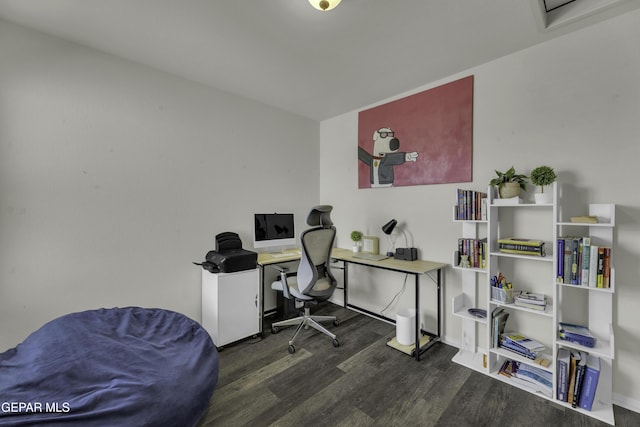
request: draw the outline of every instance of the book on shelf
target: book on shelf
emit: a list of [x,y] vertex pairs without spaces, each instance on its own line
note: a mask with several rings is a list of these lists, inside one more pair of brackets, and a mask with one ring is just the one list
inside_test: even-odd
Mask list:
[[538,341],[534,340],[516,332],[505,332],[503,335],[503,339],[512,344],[526,351],[533,353],[544,350],[546,347]]
[[589,329],[585,326],[562,322],[559,322],[559,338],[563,340],[581,345],[587,347],[593,348],[595,345],[596,338],[590,333]]
[[515,305],[521,307],[539,311],[544,311],[546,308],[546,297],[544,294],[525,291],[520,291],[515,294]]
[[603,273],[603,288],[610,288],[610,281],[611,259],[611,247],[604,247]]
[[455,220],[487,220],[487,193],[471,190],[457,189],[457,203],[455,207]]
[[542,369],[534,367],[528,364],[511,360],[506,360],[501,366],[498,373],[514,383],[526,388],[543,394],[549,397],[552,396],[552,373]]
[[526,350],[510,342],[503,339],[500,343],[499,347],[524,357],[528,359],[535,360],[537,357],[537,353]]
[[575,386],[576,376],[577,367],[581,359],[581,353],[576,351],[570,351],[569,377],[569,381],[567,393],[567,403],[573,404]]
[[557,262],[557,268],[556,277],[558,283],[563,283],[564,279],[564,244],[565,242],[563,238],[557,238],[557,248],[556,252]]
[[597,274],[596,279],[596,287],[601,288],[603,288],[604,262],[604,248],[599,246],[598,251],[597,271],[596,274]]
[[500,252],[539,256],[545,256],[545,242],[538,240],[517,238],[513,237],[505,238],[498,239],[498,247]]
[[579,284],[578,280],[578,265],[580,260],[581,238],[572,238],[571,241],[571,256],[570,284]]
[[588,276],[589,277],[588,282],[588,286],[593,287],[597,287],[597,274],[598,258],[599,246],[592,243],[590,247],[589,271]]
[[519,307],[526,308],[532,310],[541,311],[545,311],[546,309],[546,305],[539,305],[526,302],[518,301],[516,300],[514,304],[515,305]]
[[570,354],[569,350],[561,347],[558,351],[557,360],[557,388],[556,399],[565,402],[569,401],[568,400],[569,377],[570,359]]
[[584,375],[582,387],[580,393],[578,405],[579,407],[588,411],[591,411],[594,400],[600,373],[600,358],[593,355],[587,355],[586,368]]
[[549,397],[552,397],[553,384],[552,373],[537,367],[521,362],[517,362],[517,368],[515,374],[518,378],[534,383],[534,387]]
[[573,223],[577,223],[592,224],[598,223],[598,217],[596,216],[592,216],[586,215],[584,216],[580,216],[570,217],[570,221]]
[[537,305],[544,306],[546,305],[546,295],[539,293],[535,293],[527,291],[519,291],[515,296],[516,301],[524,302]]
[[576,408],[578,405],[586,368],[587,358],[587,354],[584,352],[580,352],[580,360],[576,364],[575,379],[573,393],[573,397],[571,403],[572,407]]
[[500,343],[500,338],[503,333],[505,328],[506,322],[509,316],[509,312],[505,311],[500,307],[498,307],[492,311],[492,339],[494,348],[498,348]]
[[588,286],[589,280],[589,276],[590,256],[591,252],[590,248],[591,244],[591,237],[582,237],[582,258],[580,274],[581,276],[581,285]]

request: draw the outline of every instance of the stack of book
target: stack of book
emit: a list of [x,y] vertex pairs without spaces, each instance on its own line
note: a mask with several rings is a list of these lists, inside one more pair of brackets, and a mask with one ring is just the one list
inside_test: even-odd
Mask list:
[[526,308],[540,311],[544,311],[546,308],[546,297],[544,294],[528,292],[529,291],[521,291],[515,295],[515,305]]
[[509,253],[544,257],[546,255],[545,250],[545,242],[539,240],[518,238],[514,237],[500,238],[498,242],[499,251],[505,253]]
[[[486,268],[487,244],[487,238],[480,239],[460,238],[458,240],[458,266],[465,267],[482,268]],[[468,256],[469,263],[468,267],[459,263],[464,255]]]
[[600,371],[600,358],[584,352],[574,351],[570,351],[561,347],[558,352],[557,363],[557,393],[556,398],[561,401],[569,403],[574,407],[579,407],[591,412],[595,397]]
[[607,288],[611,287],[611,259],[612,251],[611,247],[596,245],[590,237],[581,237],[565,236],[557,239],[557,283],[578,285],[602,288]]
[[498,373],[508,378],[513,382],[525,387],[541,393],[552,398],[553,388],[552,373],[543,369],[524,363],[508,360],[503,363]]
[[562,322],[559,322],[559,338],[563,340],[578,344],[583,346],[593,348],[595,345],[596,338],[590,333],[589,329],[585,326]]
[[516,353],[527,358],[535,360],[538,356],[539,353],[545,350],[545,346],[537,341],[515,332],[511,332],[502,334],[500,343],[500,347]]
[[455,207],[455,220],[487,220],[487,193],[469,190],[457,189],[457,203]]

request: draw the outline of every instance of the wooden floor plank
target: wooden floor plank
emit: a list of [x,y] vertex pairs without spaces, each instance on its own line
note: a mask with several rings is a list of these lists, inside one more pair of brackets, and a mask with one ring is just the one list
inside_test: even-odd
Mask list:
[[[317,309],[319,314],[336,315],[343,321],[338,327],[328,326],[340,339],[340,347],[334,348],[329,338],[314,330],[303,330],[296,342],[296,352],[292,355],[286,350],[293,330],[287,328],[274,335],[269,332],[272,319],[265,319],[265,339],[247,340],[228,347],[220,352],[220,376],[208,412],[200,422],[199,427],[220,426],[333,426],[483,426],[568,426],[605,427],[604,423],[466,368],[451,361],[457,349],[441,343],[436,344],[417,361],[385,344],[395,333],[394,326],[332,304],[325,304]],[[617,424],[624,427],[640,425],[640,414],[614,406]]]

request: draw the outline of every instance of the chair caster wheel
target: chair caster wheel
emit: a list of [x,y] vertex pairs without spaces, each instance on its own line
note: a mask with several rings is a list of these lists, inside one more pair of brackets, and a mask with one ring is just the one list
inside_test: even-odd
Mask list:
[[295,346],[293,345],[289,345],[288,347],[288,351],[290,354],[294,354],[296,350],[295,351]]
[[272,334],[276,334],[280,331],[278,327],[274,326],[271,327],[271,332]]
[[337,319],[333,321],[333,325],[337,327],[339,325],[339,321]]
[[339,348],[340,344],[338,340],[337,339],[333,339],[332,344],[333,342],[333,346],[337,348],[338,346]]

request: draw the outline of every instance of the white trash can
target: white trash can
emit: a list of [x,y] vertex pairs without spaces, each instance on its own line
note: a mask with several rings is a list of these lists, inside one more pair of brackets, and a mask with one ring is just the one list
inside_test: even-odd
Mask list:
[[403,309],[396,314],[396,339],[399,344],[404,345],[410,345],[415,344],[415,331],[416,309]]

